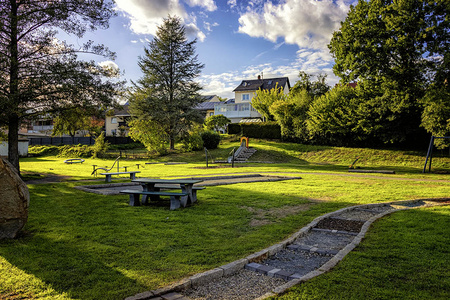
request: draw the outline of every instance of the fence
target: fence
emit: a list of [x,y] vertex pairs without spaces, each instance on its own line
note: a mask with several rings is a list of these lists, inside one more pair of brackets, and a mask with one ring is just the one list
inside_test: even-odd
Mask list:
[[[40,137],[38,138],[29,138],[29,145],[75,145],[79,144],[86,145],[92,145],[95,143],[95,139],[92,137],[73,137],[75,138],[69,137]],[[105,141],[111,144],[127,144],[132,142],[132,139],[129,137],[117,137],[113,136],[111,137],[107,136],[109,137],[105,137]]]

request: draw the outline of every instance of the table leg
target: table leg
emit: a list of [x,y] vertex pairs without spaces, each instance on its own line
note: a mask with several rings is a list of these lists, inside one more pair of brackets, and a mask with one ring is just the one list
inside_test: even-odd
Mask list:
[[130,194],[129,197],[130,197],[129,204],[131,206],[140,206],[139,195],[140,194]]
[[193,188],[193,184],[181,184],[181,190],[184,192],[188,193],[187,202],[188,204],[192,204],[194,203],[196,199],[194,198],[193,191],[192,186]]
[[180,208],[181,205],[180,200],[180,196],[170,196],[170,210],[174,210]]
[[[150,201],[158,201],[160,200],[160,196],[158,195],[150,195],[150,198],[149,195],[143,195],[142,200],[142,204],[144,205],[148,205],[149,197],[150,199]],[[161,188],[156,188],[154,183],[150,183],[148,184],[142,184],[143,190],[144,191],[159,191],[160,189]]]

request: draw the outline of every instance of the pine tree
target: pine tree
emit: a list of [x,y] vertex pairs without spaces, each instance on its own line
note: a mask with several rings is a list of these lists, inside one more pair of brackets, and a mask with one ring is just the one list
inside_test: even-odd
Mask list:
[[156,124],[147,128],[158,128],[164,131],[164,135],[158,134],[158,136],[167,136],[170,144],[170,149],[173,150],[175,141],[181,134],[188,131],[193,121],[199,121],[200,116],[198,111],[194,109],[197,104],[201,103],[202,99],[198,92],[202,89],[194,80],[199,74],[204,65],[198,62],[198,57],[195,53],[196,40],[188,41],[186,37],[186,31],[179,18],[168,16],[158,28],[156,35],[145,50],[145,55],[139,58],[138,64],[144,75],[134,85],[129,96],[130,110],[133,117],[147,122],[133,122],[136,126],[150,122]]

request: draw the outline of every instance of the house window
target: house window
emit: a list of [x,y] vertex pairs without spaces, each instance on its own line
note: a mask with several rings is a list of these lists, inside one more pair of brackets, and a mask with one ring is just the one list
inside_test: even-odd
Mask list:
[[209,115],[210,117],[214,115],[214,112],[210,112]]
[[111,124],[117,124],[117,118],[116,117],[112,117],[111,120]]
[[242,97],[243,102],[244,101],[248,101],[250,99],[250,95],[248,94],[243,94]]

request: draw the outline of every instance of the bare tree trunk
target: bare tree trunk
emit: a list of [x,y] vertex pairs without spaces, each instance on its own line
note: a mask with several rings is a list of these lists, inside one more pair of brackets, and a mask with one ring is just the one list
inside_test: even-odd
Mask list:
[[16,169],[20,176],[19,155],[18,143],[18,139],[19,123],[20,125],[19,119],[17,116],[10,116],[9,118],[8,145],[8,160]]
[[17,26],[17,18],[18,7],[16,1],[11,1],[11,6],[10,21],[11,25],[10,42],[11,63],[9,72],[10,78],[9,86],[10,90],[8,99],[11,112],[8,119],[8,159],[10,162],[17,170],[20,176],[18,143],[18,134],[20,122],[19,116],[17,115],[17,111],[19,104],[19,75],[18,42],[17,35],[18,31]]

